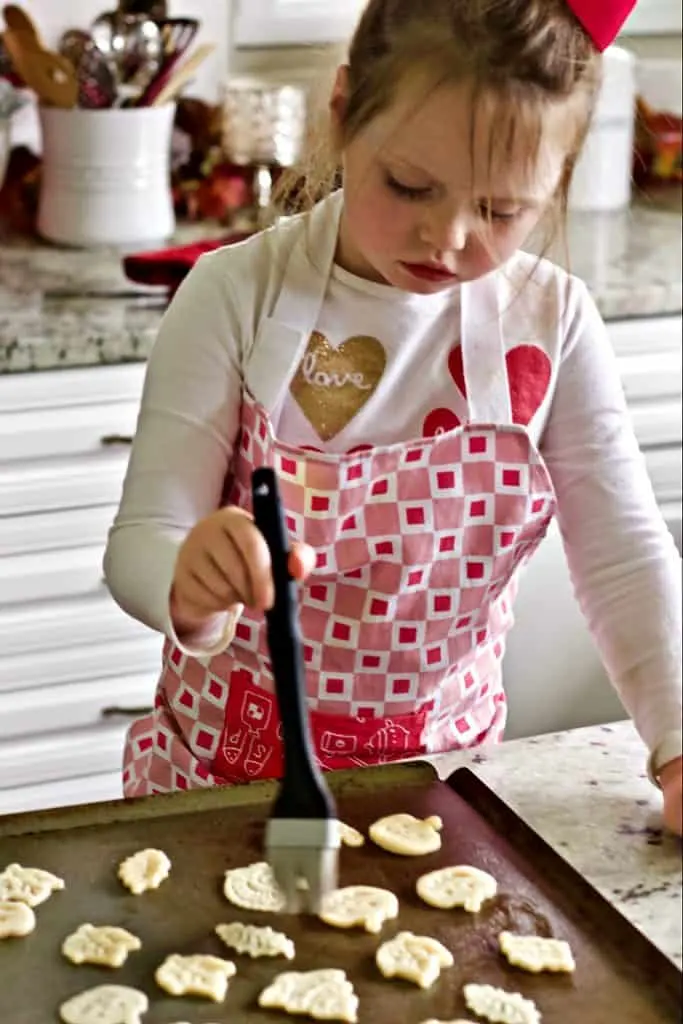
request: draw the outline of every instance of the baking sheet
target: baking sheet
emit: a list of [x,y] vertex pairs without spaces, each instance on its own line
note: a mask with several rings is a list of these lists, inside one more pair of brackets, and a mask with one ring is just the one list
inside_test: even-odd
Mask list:
[[[467,1015],[461,988],[468,981],[486,982],[520,992],[536,1001],[546,1024],[672,1024],[681,1020],[681,973],[469,770],[460,768],[447,782],[439,782],[428,765],[410,764],[336,773],[329,777],[338,796],[340,817],[364,831],[376,817],[401,810],[424,816],[438,813],[444,820],[443,847],[437,854],[410,859],[393,856],[368,843],[361,850],[342,850],[341,884],[363,883],[391,888],[400,897],[400,919],[384,926],[383,939],[402,929],[435,936],[452,950],[456,962],[428,992],[402,982],[383,980],[373,964],[379,939],[359,931],[336,931],[313,919],[248,913],[232,907],[222,896],[223,871],[261,858],[263,826],[276,787],[267,783],[16,815],[0,820],[0,868],[13,861],[48,869],[65,878],[68,887],[37,908],[38,925],[31,937],[0,942],[0,1021],[4,1024],[50,1024],[58,1019],[58,1004],[83,988],[112,981],[144,989],[152,1002],[144,1024],[223,1022],[234,1024],[271,1024],[291,1018],[258,1008],[257,995],[281,969],[345,968],[360,997],[359,1024],[419,1024],[432,1016],[447,1020]],[[167,997],[152,980],[155,967],[170,953],[210,952],[236,961],[239,968],[224,1004]],[[499,895],[477,915],[433,910],[420,902],[413,888],[420,873],[451,863],[471,863],[490,871],[499,881]],[[143,946],[121,970],[71,965],[59,953],[63,938],[85,921],[126,927],[141,938]],[[532,976],[513,968],[498,954],[496,936],[503,928],[569,939],[578,964],[575,976]],[[212,933],[216,924],[236,919],[270,924],[285,931],[297,942],[297,960],[254,961],[231,954]],[[173,864],[171,877],[157,890],[135,898],[117,881],[116,870],[121,859],[148,845],[166,850]]]

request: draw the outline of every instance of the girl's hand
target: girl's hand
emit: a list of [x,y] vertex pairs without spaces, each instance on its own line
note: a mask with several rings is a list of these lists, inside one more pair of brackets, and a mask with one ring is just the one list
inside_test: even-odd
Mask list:
[[664,798],[664,821],[667,828],[679,835],[683,835],[683,757],[678,757],[665,765],[659,772],[659,779]]
[[[171,618],[178,634],[192,632],[207,626],[213,617],[239,603],[256,610],[264,611],[270,608],[274,599],[270,554],[265,540],[248,513],[238,507],[228,507],[219,510],[196,524],[181,546],[176,563],[170,602]],[[315,562],[314,550],[307,545],[293,545],[289,560],[290,573],[294,579],[302,580],[311,572]]]

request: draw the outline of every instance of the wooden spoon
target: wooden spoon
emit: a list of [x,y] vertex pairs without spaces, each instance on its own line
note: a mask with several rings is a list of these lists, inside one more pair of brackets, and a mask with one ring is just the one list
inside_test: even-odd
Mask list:
[[24,32],[16,32],[8,27],[2,35],[3,42],[17,72],[28,87],[34,91],[43,103],[64,108],[71,108],[76,105],[78,94],[78,81],[72,64],[65,58],[51,51],[41,48]]
[[185,84],[191,79],[198,68],[204,61],[217,48],[215,43],[206,43],[198,46],[194,52],[173,73],[164,86],[152,101],[151,106],[160,106],[171,101]]
[[70,108],[76,105],[78,94],[78,80],[72,64],[67,59],[45,47],[41,40],[35,23],[23,9],[13,3],[3,6],[3,16],[7,27],[2,34],[2,40],[16,71],[26,85],[34,91],[42,102],[59,107]]

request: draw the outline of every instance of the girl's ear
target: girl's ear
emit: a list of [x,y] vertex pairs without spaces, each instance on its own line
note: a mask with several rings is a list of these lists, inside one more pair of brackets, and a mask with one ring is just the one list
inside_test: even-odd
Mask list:
[[348,65],[341,65],[337,70],[329,102],[329,107],[332,125],[333,138],[335,145],[341,147],[346,119],[349,90]]

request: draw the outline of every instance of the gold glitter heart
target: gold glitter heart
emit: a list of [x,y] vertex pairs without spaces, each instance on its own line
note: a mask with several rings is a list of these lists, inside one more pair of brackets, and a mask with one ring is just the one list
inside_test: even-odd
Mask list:
[[322,333],[315,331],[311,335],[307,349],[290,387],[291,393],[320,438],[325,441],[333,438],[350,422],[375,391],[385,369],[386,355],[382,344],[375,338],[368,336],[355,336],[346,340],[338,348],[333,348]]

